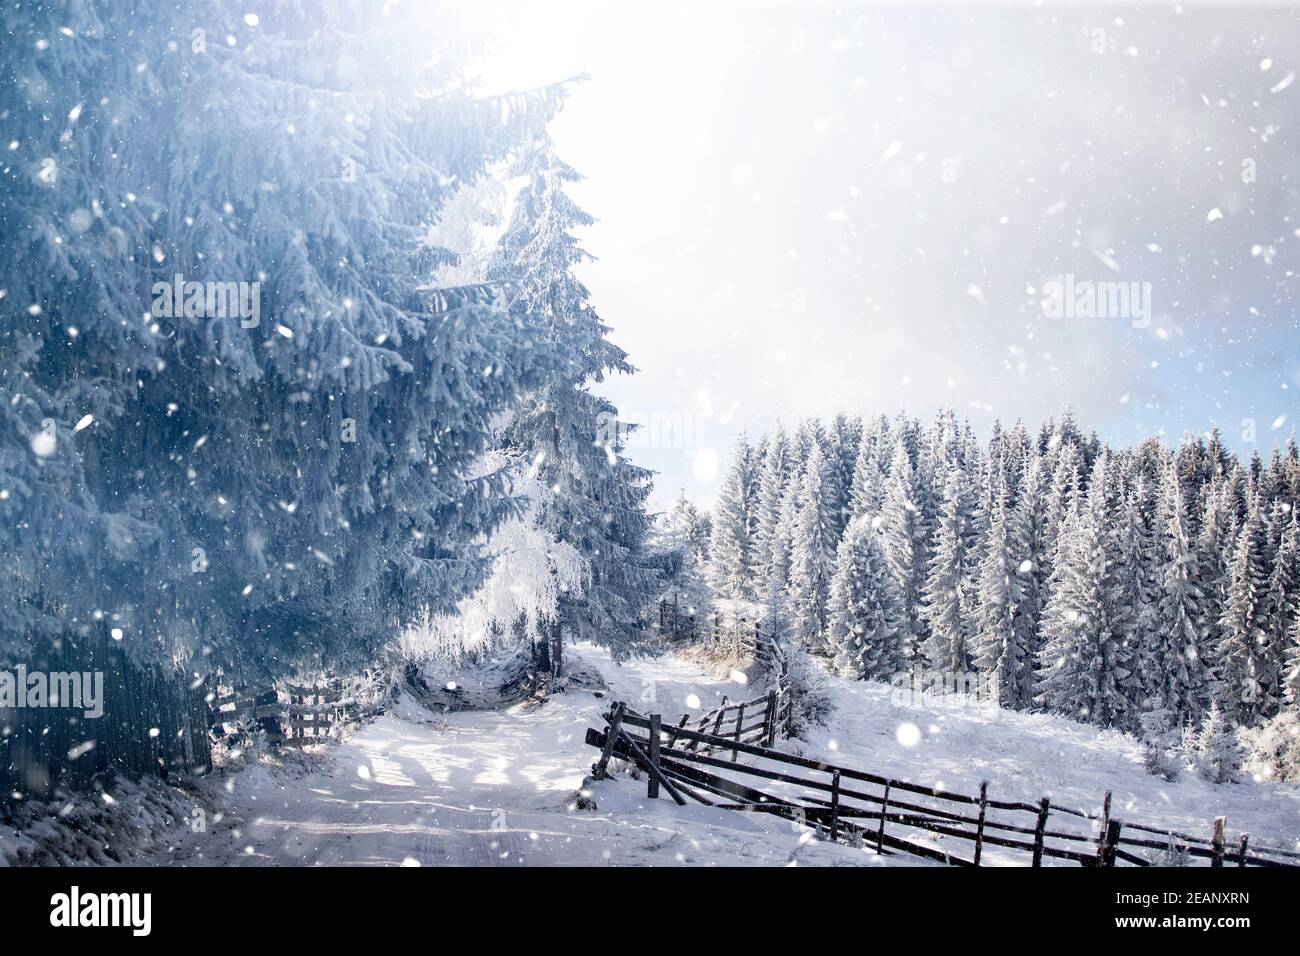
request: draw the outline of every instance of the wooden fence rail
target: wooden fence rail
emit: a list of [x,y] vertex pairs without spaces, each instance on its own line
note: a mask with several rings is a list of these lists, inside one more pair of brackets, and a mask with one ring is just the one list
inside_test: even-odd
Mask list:
[[[742,705],[725,706],[712,713],[715,726],[665,726],[658,715],[640,715],[619,702],[610,713],[605,731],[587,729],[586,742],[602,752],[592,771],[598,779],[606,774],[609,759],[616,757],[639,765],[650,778],[648,794],[656,797],[661,787],[682,804],[684,795],[715,808],[774,814],[817,829],[826,839],[872,847],[884,854],[899,852],[953,865],[982,865],[987,846],[1025,853],[1030,866],[1040,866],[1045,857],[1089,866],[1152,865],[1163,854],[1208,860],[1210,866],[1300,867],[1300,852],[1251,844],[1246,833],[1230,848],[1221,816],[1215,820],[1208,839],[1137,824],[1127,825],[1110,815],[1110,793],[1105,795],[1100,815],[1052,804],[1045,798],[1035,803],[990,798],[986,781],[975,796],[898,780],[774,750],[768,737],[745,734]],[[737,733],[717,733],[718,717],[734,708]],[[1048,824],[1052,813],[1060,820],[1083,820],[1089,825],[1086,833]],[[968,853],[946,848],[957,842],[969,844]],[[778,693],[775,713],[781,713],[782,696]]]

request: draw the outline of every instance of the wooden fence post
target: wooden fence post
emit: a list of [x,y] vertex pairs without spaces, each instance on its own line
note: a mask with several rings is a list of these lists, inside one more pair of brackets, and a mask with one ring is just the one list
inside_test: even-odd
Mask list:
[[982,781],[980,788],[980,795],[978,819],[973,862],[975,866],[979,866],[982,854],[987,804],[987,793],[988,781]]
[[719,735],[720,728],[724,718],[727,705],[729,699],[727,695],[723,695],[711,735],[715,737]]
[[1117,848],[1122,824],[1117,820],[1110,820],[1107,824],[1106,832],[1103,838],[1103,844],[1100,865],[1107,868],[1114,868]]
[[776,690],[769,690],[767,696],[765,746],[769,748],[773,747],[775,742],[778,701],[778,695]]
[[664,773],[660,766],[649,758],[632,737],[624,731],[620,731],[620,735],[625,745],[631,753],[634,760],[648,771],[679,805],[685,805],[686,801],[677,788]]
[[622,702],[617,702],[614,707],[609,719],[607,730],[607,736],[599,758],[592,768],[594,778],[599,780],[607,778],[607,765],[614,749],[620,726],[626,710],[626,705]]
[[1112,796],[1112,792],[1108,790],[1105,792],[1099,830],[1097,854],[1097,865],[1101,864],[1105,849],[1105,844],[1109,821]]
[[885,824],[889,798],[890,786],[887,782],[884,788],[883,797],[881,807],[881,815],[878,828],[876,848],[878,855],[882,853]]
[[738,746],[740,742],[742,728],[745,710],[745,704],[743,701],[738,707],[734,737],[734,741],[732,763],[737,762],[738,758]]
[[841,773],[838,769],[833,773],[831,799],[830,842],[836,842],[839,829],[839,812]]
[[[649,760],[651,765],[655,770],[659,770],[660,756],[660,737],[661,715],[652,713],[649,717]],[[658,775],[653,771],[648,774],[647,797],[651,799],[657,798],[659,794],[659,784]]]
[[1222,867],[1224,854],[1224,833],[1226,818],[1218,815],[1213,822],[1212,847],[1211,867]]
[[1247,864],[1247,853],[1249,836],[1246,832],[1240,835],[1239,850],[1238,867],[1245,867]]
[[1041,866],[1046,825],[1050,808],[1050,800],[1044,796],[1040,803],[1040,808],[1035,828],[1032,866],[1037,868]]

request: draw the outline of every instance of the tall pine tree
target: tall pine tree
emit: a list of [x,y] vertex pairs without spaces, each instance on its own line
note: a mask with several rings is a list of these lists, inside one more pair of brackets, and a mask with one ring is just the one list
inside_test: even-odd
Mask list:
[[607,339],[609,330],[589,303],[589,294],[573,269],[588,258],[572,231],[593,222],[564,192],[580,175],[556,157],[548,139],[540,136],[523,151],[510,172],[525,179],[509,228],[501,238],[495,278],[507,284],[511,311],[541,324],[547,340],[563,351],[567,360],[563,375],[526,395],[504,432],[505,443],[554,494],[553,505],[542,510],[538,521],[559,541],[575,547],[590,563],[590,577],[582,592],[566,594],[544,663],[555,669],[564,629],[575,640],[592,640],[625,656],[645,635],[647,607],[657,590],[657,576],[645,548],[651,521],[644,506],[651,489],[651,473],[633,464],[622,454],[627,428],[618,421],[617,409],[588,389],[611,372],[632,372],[624,352]]
[[832,582],[829,609],[829,642],[836,670],[844,676],[862,679],[888,680],[905,667],[905,649],[903,641],[906,623],[893,578],[886,563],[877,533],[869,519],[857,518],[848,526],[838,548],[836,572]]

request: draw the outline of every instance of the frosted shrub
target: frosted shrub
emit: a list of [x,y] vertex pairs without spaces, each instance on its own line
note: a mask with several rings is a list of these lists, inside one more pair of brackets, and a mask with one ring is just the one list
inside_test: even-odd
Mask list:
[[1189,726],[1184,729],[1180,749],[1187,765],[1203,778],[1214,783],[1226,783],[1234,781],[1242,762],[1242,751],[1237,738],[1237,731],[1230,723],[1225,711],[1220,708],[1216,701],[1211,707],[1198,732],[1192,732]]
[[1242,770],[1261,780],[1271,780],[1290,783],[1300,783],[1300,707],[1292,706],[1261,726],[1242,730],[1240,736],[1246,752]]
[[1146,855],[1150,865],[1165,867],[1185,867],[1191,865],[1191,859],[1186,847],[1175,842],[1171,836],[1165,847],[1149,850]]
[[790,691],[793,696],[792,725],[791,734],[798,737],[810,726],[825,726],[834,709],[834,705],[825,673],[815,665],[809,654],[801,649],[792,649],[787,656],[787,669]]
[[1181,747],[1178,733],[1171,725],[1169,710],[1160,705],[1157,699],[1157,706],[1142,715],[1140,719],[1144,738],[1143,751],[1144,766],[1148,773],[1171,782],[1178,780],[1185,762],[1181,756]]

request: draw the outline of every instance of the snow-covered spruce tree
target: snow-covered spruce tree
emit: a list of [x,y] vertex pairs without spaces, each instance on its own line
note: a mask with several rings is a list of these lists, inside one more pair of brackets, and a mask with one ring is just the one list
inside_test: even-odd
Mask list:
[[772,539],[768,575],[768,583],[776,581],[784,588],[788,589],[795,531],[798,515],[803,473],[792,460],[790,476],[782,493],[779,515]]
[[0,628],[9,651],[115,626],[132,658],[265,675],[367,657],[424,607],[447,610],[482,581],[491,561],[480,542],[508,512],[502,477],[474,470],[492,438],[491,421],[520,391],[542,383],[559,364],[527,317],[507,316],[478,290],[428,288],[431,270],[448,255],[419,239],[447,196],[539,132],[563,96],[561,89],[479,100],[459,73],[474,45],[440,6],[385,11],[359,0],[325,0],[303,31],[298,4],[272,1],[251,24],[245,5],[219,0],[197,15],[183,7],[85,1],[7,8],[0,33],[11,78],[0,98],[16,148],[5,167],[0,216],[14,240],[0,249],[7,305],[22,308],[23,320],[0,323],[0,483],[11,492],[1,505],[7,587]]
[[[1135,716],[1143,709],[1161,680],[1160,668],[1154,661],[1160,642],[1157,636],[1159,607],[1163,589],[1166,556],[1160,510],[1161,491],[1169,465],[1167,450],[1157,441],[1146,441],[1129,456],[1128,488],[1126,501],[1133,514],[1125,519],[1133,523],[1135,540],[1129,543],[1137,552],[1127,559],[1132,565],[1124,570],[1141,596],[1135,622],[1137,645],[1134,657]],[[1189,531],[1188,544],[1190,549],[1191,539]]]
[[1043,461],[1051,470],[1051,478],[1047,488],[1046,501],[1045,537],[1054,552],[1048,559],[1054,561],[1057,542],[1063,532],[1063,522],[1083,493],[1079,453],[1075,444],[1052,445],[1052,451]]
[[834,707],[834,700],[830,692],[826,672],[815,664],[800,642],[794,628],[783,581],[773,575],[766,585],[761,605],[760,632],[762,640],[770,645],[767,659],[777,661],[776,666],[782,669],[792,698],[792,721],[796,734],[811,725],[824,726]]
[[1000,705],[1014,709],[1024,709],[1032,703],[1036,679],[1034,663],[1036,645],[1017,624],[1018,612],[1023,603],[1023,577],[1019,572],[1014,537],[1007,518],[1004,493],[994,495],[989,531],[978,574],[979,601],[974,623],[974,642],[979,670],[995,683]]
[[829,606],[829,643],[836,671],[846,677],[887,681],[906,666],[903,640],[906,624],[895,584],[880,547],[879,536],[870,519],[863,517],[850,522],[839,544]]
[[[1232,467],[1226,476],[1203,486],[1198,509],[1200,516],[1195,542],[1195,563],[1198,586],[1202,593],[1201,614],[1199,630],[1202,636],[1201,651],[1216,685],[1221,676],[1223,639],[1222,615],[1226,606],[1230,575],[1229,567],[1238,531],[1238,521],[1234,487],[1241,481],[1240,467]],[[1184,488],[1188,487],[1184,478]]]
[[923,632],[921,591],[925,570],[920,563],[924,555],[920,540],[922,534],[921,517],[915,501],[917,492],[910,455],[901,434],[896,441],[882,506],[880,528],[885,556],[898,589],[907,625],[904,642],[909,663],[920,656],[919,637]]
[[1167,470],[1159,501],[1158,518],[1164,558],[1164,573],[1157,602],[1152,644],[1145,658],[1151,671],[1146,675],[1160,708],[1167,712],[1163,733],[1200,719],[1211,699],[1212,677],[1202,647],[1202,599],[1182,484],[1173,465]]
[[[1048,515],[1044,489],[1048,475],[1041,459],[1035,453],[1030,455],[1022,478],[1019,498],[1008,519],[1009,542],[1015,562],[1014,571],[1018,581],[1018,599],[1013,624],[1018,645],[1026,650],[1029,672],[1034,673],[1042,643],[1040,625],[1042,611],[1047,599],[1052,555],[1056,543],[1047,538]],[[1035,676],[1030,684],[1037,684]]]
[[1150,650],[1155,644],[1155,605],[1157,597],[1146,576],[1154,546],[1151,534],[1140,513],[1134,491],[1122,489],[1128,481],[1122,481],[1117,493],[1121,496],[1112,507],[1112,546],[1114,554],[1111,567],[1113,603],[1117,610],[1113,618],[1116,632],[1121,635],[1121,650],[1126,676],[1121,685],[1127,704],[1125,730],[1140,731],[1140,715],[1151,695],[1150,671],[1145,669],[1150,663]]
[[855,460],[850,490],[850,518],[874,517],[880,514],[883,499],[888,466],[889,434],[887,421],[883,417],[873,421],[865,430]]
[[784,584],[774,577],[768,581],[763,590],[759,623],[759,636],[768,646],[768,659],[777,660],[788,664],[798,646]]
[[964,592],[968,584],[972,522],[974,505],[968,481],[962,467],[954,464],[949,466],[944,483],[942,506],[932,548],[923,594],[923,616],[928,625],[929,636],[925,646],[925,655],[932,666],[952,674],[964,674],[972,669],[973,649],[968,645],[972,625],[967,616],[968,600]]
[[1148,773],[1172,781],[1178,779],[1183,764],[1179,726],[1172,721],[1172,714],[1158,695],[1147,699],[1144,711],[1138,716],[1143,744],[1143,764]]
[[707,583],[706,568],[701,552],[703,527],[707,517],[683,493],[667,513],[656,517],[648,543],[648,564],[658,571],[660,589],[655,602],[663,601],[672,606],[678,633],[686,633],[693,619],[698,636],[712,609],[712,591]]
[[1236,730],[1228,715],[1216,702],[1212,703],[1196,739],[1195,761],[1198,772],[1207,780],[1220,784],[1232,782],[1240,768],[1243,757]]
[[1270,522],[1270,531],[1275,540],[1267,586],[1262,630],[1268,637],[1269,667],[1278,673],[1281,684],[1279,694],[1283,699],[1286,694],[1286,677],[1290,638],[1297,615],[1297,605],[1300,598],[1300,530],[1293,510],[1278,499],[1275,503]]
[[838,542],[850,517],[853,465],[861,439],[862,425],[860,418],[851,419],[843,414],[836,414],[831,426],[824,434],[824,451],[826,462],[827,497],[832,503],[833,522],[831,531],[833,539]]
[[779,421],[765,443],[764,455],[757,474],[756,512],[752,524],[754,529],[750,563],[750,575],[755,584],[755,594],[765,594],[772,569],[772,558],[780,520],[782,498],[791,468],[790,459],[791,455],[789,439]]
[[659,586],[645,546],[651,523],[644,506],[651,489],[651,472],[632,464],[622,453],[626,431],[614,406],[589,390],[612,372],[631,373],[626,354],[608,339],[608,328],[589,303],[589,293],[573,272],[588,256],[578,244],[572,230],[592,223],[592,218],[573,203],[564,190],[581,176],[556,157],[547,136],[537,136],[523,149],[508,173],[525,179],[508,229],[501,238],[493,277],[506,285],[510,310],[522,321],[528,316],[542,328],[546,340],[568,360],[559,377],[525,393],[503,434],[503,442],[554,493],[553,507],[543,509],[537,520],[559,541],[573,546],[590,561],[590,575],[581,592],[566,594],[548,647],[539,664],[557,671],[564,630],[572,640],[589,640],[610,648],[619,657],[627,654],[644,638],[648,608]]
[[1295,706],[1300,700],[1300,616],[1298,616],[1287,636],[1283,657],[1284,662],[1283,683],[1284,698],[1287,704]]
[[1021,490],[1025,475],[1032,457],[1036,457],[1032,451],[1028,434],[1023,422],[1018,418],[1004,440],[1005,464],[1007,483],[1007,506],[1009,512],[1017,506],[1021,498]]
[[709,547],[712,531],[712,518],[707,511],[702,510],[689,499],[683,489],[667,515],[667,519],[674,529],[674,533],[682,537],[691,551],[694,562],[702,571],[706,568],[709,555]]
[[814,441],[805,471],[793,530],[788,591],[798,636],[812,653],[828,652],[825,636],[831,580],[834,572],[836,541],[833,535],[835,505],[827,473],[833,465],[824,454],[821,441]]
[[1123,635],[1115,632],[1112,585],[1107,573],[1106,511],[1103,492],[1106,457],[1099,458],[1090,485],[1094,492],[1081,509],[1077,504],[1065,521],[1042,624],[1046,642],[1041,654],[1038,702],[1049,709],[1073,718],[1106,726],[1121,725],[1127,718],[1128,705],[1123,689],[1129,673]]
[[1220,703],[1227,717],[1238,725],[1252,726],[1276,712],[1280,699],[1280,683],[1275,654],[1271,645],[1272,637],[1263,630],[1266,607],[1266,579],[1263,550],[1263,530],[1258,499],[1252,498],[1236,542],[1229,569],[1229,586],[1220,622],[1222,629]]
[[733,451],[713,513],[710,549],[711,575],[714,586],[720,596],[731,600],[752,599],[750,575],[752,545],[748,512],[751,450],[743,431],[736,439]]

